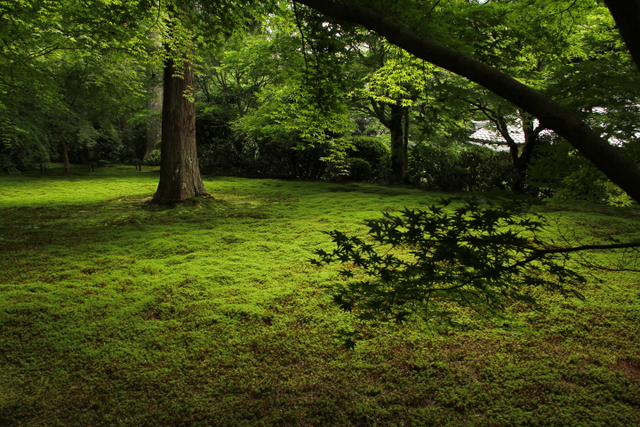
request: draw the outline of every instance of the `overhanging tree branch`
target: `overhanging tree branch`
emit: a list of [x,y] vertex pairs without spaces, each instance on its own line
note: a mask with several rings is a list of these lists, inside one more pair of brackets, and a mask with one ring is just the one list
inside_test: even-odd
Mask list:
[[[348,2],[337,3],[329,0],[294,0],[322,13],[331,18],[363,26],[387,38],[387,40],[417,57],[460,75],[483,86],[539,119],[541,124],[563,137],[613,182],[619,186],[638,202],[640,202],[640,168],[602,138],[567,108],[516,80],[507,74],[461,53],[439,44],[374,10]],[[639,56],[636,62],[640,61],[640,42],[637,50],[634,44],[628,45],[632,52],[637,51]],[[626,2],[617,0],[607,0],[607,5],[618,5]],[[640,16],[640,0],[631,0],[628,2],[638,6],[638,16]],[[628,28],[634,21],[630,24],[623,23],[623,28]],[[636,34],[638,30],[626,31]],[[621,30],[624,38],[625,31]]]
[[534,249],[532,255],[521,261],[515,263],[506,268],[514,268],[526,265],[543,257],[550,254],[562,254],[593,250],[610,250],[617,249],[640,248],[640,242],[630,242],[628,243],[600,245],[585,245],[572,247],[541,249]]
[[317,250],[318,259],[311,261],[318,265],[340,262],[344,267],[340,272],[344,280],[333,287],[334,298],[343,308],[354,309],[362,318],[402,320],[412,313],[429,316],[440,316],[438,306],[446,309],[450,303],[482,313],[495,313],[503,310],[512,302],[522,302],[532,307],[539,306],[532,290],[536,288],[570,297],[582,298],[581,291],[587,280],[579,271],[573,270],[568,262],[570,253],[598,250],[632,249],[636,252],[640,246],[640,240],[625,243],[593,244],[564,247],[557,247],[541,238],[540,233],[548,222],[543,216],[523,214],[522,206],[507,204],[496,207],[484,205],[471,201],[453,210],[444,209],[450,201],[442,200],[424,210],[405,210],[398,215],[384,214],[383,218],[365,221],[368,230],[368,238],[347,235],[336,230],[328,233],[337,247],[331,252]]
[[555,248],[540,250],[536,251],[542,256],[547,254],[558,253],[567,253],[583,251],[592,250],[610,250],[615,249],[636,248],[640,248],[640,242],[630,242],[628,243],[615,244],[597,245],[584,245],[575,247]]
[[611,13],[617,25],[622,37],[630,52],[638,69],[640,70],[640,0],[606,0],[604,1]]

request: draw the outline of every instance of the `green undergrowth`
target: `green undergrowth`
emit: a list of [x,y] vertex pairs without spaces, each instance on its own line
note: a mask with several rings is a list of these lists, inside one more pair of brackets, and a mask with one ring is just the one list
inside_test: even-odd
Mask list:
[[[361,325],[332,303],[326,287],[340,279],[335,269],[313,267],[308,261],[315,249],[332,247],[324,231],[364,232],[362,220],[407,207],[424,207],[443,195],[411,189],[367,185],[212,177],[204,180],[213,197],[173,206],[155,206],[148,203],[157,185],[158,170],[109,167],[90,174],[76,169],[67,177],[54,170],[45,176],[25,174],[0,177],[0,425],[15,426],[629,426],[640,424],[640,273],[612,269],[634,264],[629,254],[601,253],[587,260],[604,268],[577,267],[591,278],[582,301],[541,294],[542,312],[528,312],[514,305],[507,319],[496,324],[472,319],[457,331],[411,322],[396,327]],[[639,235],[640,210],[569,205],[537,208],[553,219],[548,236],[561,241],[591,242]],[[353,351],[344,349],[340,336],[359,326],[363,337]]]

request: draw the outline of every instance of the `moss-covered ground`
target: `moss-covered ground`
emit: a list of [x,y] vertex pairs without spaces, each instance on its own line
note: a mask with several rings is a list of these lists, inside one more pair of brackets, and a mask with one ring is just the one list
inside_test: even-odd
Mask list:
[[[27,174],[0,177],[0,426],[561,426],[640,426],[640,273],[599,270],[584,290],[586,301],[541,295],[544,312],[513,312],[508,329],[474,321],[467,329],[443,333],[420,323],[369,330],[353,351],[343,348],[339,333],[351,329],[355,320],[334,306],[326,289],[338,277],[334,269],[314,267],[307,261],[317,247],[331,248],[324,230],[363,231],[362,219],[378,217],[381,212],[426,205],[442,195],[411,189],[363,185],[215,177],[204,180],[214,199],[161,208],[146,203],[155,190],[158,174],[154,169],[136,173],[132,168],[110,167],[91,174],[76,171],[64,177],[55,169],[45,176]],[[584,242],[600,237],[640,234],[640,208],[617,209],[574,205],[545,209],[564,233]],[[613,266],[617,256],[603,253],[597,261]]]

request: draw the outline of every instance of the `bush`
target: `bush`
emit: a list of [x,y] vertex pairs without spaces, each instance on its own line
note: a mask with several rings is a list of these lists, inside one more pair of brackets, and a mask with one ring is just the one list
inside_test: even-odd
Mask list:
[[[99,137],[95,142],[91,148],[85,148],[80,156],[84,163],[90,160],[101,165],[105,164],[128,163],[131,159],[137,156],[132,148],[125,145],[119,135],[115,135],[114,137]],[[91,159],[87,158],[85,162],[84,158],[90,152],[94,153]]]
[[347,163],[349,167],[349,178],[350,180],[359,182],[368,180],[371,176],[372,170],[371,166],[368,161],[361,158],[356,158],[352,157],[347,159]]
[[458,167],[457,163],[459,155],[459,149],[457,146],[451,147],[445,147],[423,144],[419,144],[410,148],[409,155],[408,176],[411,181],[424,186],[430,189],[439,189],[447,191],[459,191],[463,189],[465,182],[461,168]]
[[0,146],[0,174],[6,174],[18,172],[18,170],[13,160],[9,154],[7,154],[8,150]]
[[346,141],[354,147],[347,150],[348,157],[362,159],[368,163],[370,168],[370,177],[365,179],[383,180],[387,173],[390,161],[390,151],[387,145],[378,138],[361,136],[346,138]]
[[[584,200],[599,203],[605,203],[615,206],[627,206],[633,203],[632,199],[620,188],[607,179],[605,175],[594,167],[566,142],[562,142],[545,146],[540,150],[538,158],[531,166],[527,172],[530,183],[540,195],[557,200]],[[630,158],[635,158],[631,154]]]
[[324,179],[344,178],[345,171],[350,170],[348,178],[355,181],[382,180],[388,167],[389,159],[389,149],[381,140],[371,137],[350,137],[345,140],[351,147],[341,154],[337,174],[332,168],[332,162],[327,160],[335,153],[330,146],[331,142],[323,142],[312,145],[304,145],[294,138],[281,138],[277,140],[269,138],[244,138],[231,132],[212,131],[205,123],[200,123],[198,134],[198,149],[201,172],[206,173],[221,173],[245,176],[277,178]]
[[234,136],[227,138],[213,138],[205,144],[198,143],[198,152],[201,172],[205,174],[223,173],[233,175],[251,175],[251,163],[255,156],[256,147]]
[[458,162],[459,166],[465,171],[467,178],[467,186],[469,191],[479,191],[510,188],[513,184],[515,179],[513,162],[509,153],[505,151],[501,152],[496,152],[484,147],[469,144],[465,146],[459,157]]
[[412,182],[425,186],[430,189],[435,189],[447,191],[482,191],[496,189],[504,189],[510,186],[514,180],[511,158],[507,152],[495,152],[487,148],[471,145],[466,145],[453,144],[448,146],[436,145],[429,145],[422,143],[411,147],[409,154],[409,177]]
[[150,166],[158,166],[160,165],[161,155],[161,151],[158,149],[154,149],[147,155],[144,161],[144,164]]
[[330,149],[324,144],[299,148],[297,141],[275,141],[268,139],[255,140],[242,138],[236,135],[232,135],[227,139],[215,138],[198,146],[201,171],[205,173],[222,173],[242,176],[272,178],[287,178],[320,179],[326,171],[326,164],[322,159],[328,155]]

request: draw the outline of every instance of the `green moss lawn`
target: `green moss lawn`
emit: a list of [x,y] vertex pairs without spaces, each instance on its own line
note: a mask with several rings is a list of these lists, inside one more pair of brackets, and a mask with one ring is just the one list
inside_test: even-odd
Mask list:
[[[541,295],[545,311],[532,313],[513,308],[504,328],[474,320],[460,331],[442,331],[416,322],[394,328],[368,327],[354,351],[343,348],[339,333],[351,330],[356,321],[333,305],[326,289],[337,279],[336,268],[318,268],[307,262],[316,247],[332,248],[324,230],[363,231],[362,219],[377,217],[382,212],[424,206],[443,195],[412,189],[368,185],[210,177],[204,183],[215,198],[173,207],[155,207],[146,203],[156,189],[158,170],[134,171],[132,167],[108,167],[91,174],[76,170],[67,178],[54,168],[48,176],[33,174],[0,176],[0,426],[604,426],[640,426],[640,273],[630,271],[597,270],[584,291],[586,301]],[[549,230],[584,242],[613,235],[640,236],[640,209],[568,205],[563,207],[542,207],[557,228]],[[603,253],[595,261],[613,267],[620,256]]]

